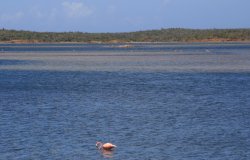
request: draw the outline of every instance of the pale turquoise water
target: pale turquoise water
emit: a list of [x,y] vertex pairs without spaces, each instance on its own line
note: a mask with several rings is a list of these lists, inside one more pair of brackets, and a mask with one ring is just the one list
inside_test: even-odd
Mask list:
[[249,45],[244,44],[244,48],[233,48],[231,43],[229,48],[225,47],[202,44],[196,48],[184,50],[190,45],[178,46],[175,48],[185,48],[180,51],[168,50],[164,51],[153,50],[137,51],[133,49],[109,51],[53,52],[7,52],[1,53],[0,66],[0,159],[103,159],[103,156],[95,148],[95,141],[109,141],[119,146],[112,155],[114,159],[216,159],[246,160],[250,158],[250,92]]

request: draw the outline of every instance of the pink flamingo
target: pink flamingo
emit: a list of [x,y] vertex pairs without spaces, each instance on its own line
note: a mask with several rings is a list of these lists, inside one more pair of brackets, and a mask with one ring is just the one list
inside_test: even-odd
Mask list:
[[117,146],[111,143],[104,143],[104,144],[100,142],[96,142],[96,147],[100,150],[112,150],[117,147]]

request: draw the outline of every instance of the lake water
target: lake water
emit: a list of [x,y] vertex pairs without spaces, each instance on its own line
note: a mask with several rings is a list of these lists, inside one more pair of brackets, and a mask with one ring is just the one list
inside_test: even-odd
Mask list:
[[[19,45],[11,44],[0,44],[0,159],[22,160],[31,159],[103,159],[107,158],[128,160],[145,159],[151,160],[180,159],[197,160],[201,159],[230,160],[250,160],[250,43],[211,43],[173,44],[134,44],[127,46],[120,44],[113,45],[107,44],[92,45],[84,44],[23,44]],[[95,146],[96,141],[111,142],[119,147],[113,152],[100,153]]]

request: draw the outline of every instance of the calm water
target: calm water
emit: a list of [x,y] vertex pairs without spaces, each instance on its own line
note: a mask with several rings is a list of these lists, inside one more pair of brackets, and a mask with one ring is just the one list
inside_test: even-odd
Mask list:
[[46,44],[0,44],[0,52],[42,52],[40,51],[47,52],[66,52],[99,51],[141,51],[145,52],[154,51],[180,51],[184,50],[184,52],[191,51],[193,52],[198,51],[206,50],[207,51],[212,49],[213,53],[223,51],[223,52],[227,51],[238,50],[250,50],[250,44],[248,43],[207,43],[204,46],[204,43],[192,43],[194,44],[186,43],[143,43],[121,44],[67,44],[48,44],[44,43]]
[[[110,154],[114,159],[148,159],[152,160],[179,159],[213,159],[246,160],[250,159],[250,44],[159,44],[141,44],[131,48],[119,48],[108,45],[90,45],[91,49],[77,51],[73,44],[64,51],[61,45],[59,50],[51,48],[48,44],[46,47],[25,45],[0,45],[0,85],[0,159],[16,159],[20,160],[33,159],[105,159],[103,155],[95,148],[96,141],[112,142],[119,147]],[[100,49],[110,47],[107,51]]]

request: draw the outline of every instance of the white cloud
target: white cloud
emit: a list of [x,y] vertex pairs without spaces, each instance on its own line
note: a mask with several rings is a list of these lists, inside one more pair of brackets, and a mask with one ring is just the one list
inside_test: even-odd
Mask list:
[[27,15],[38,20],[44,19],[49,20],[55,19],[60,16],[60,15],[57,8],[49,8],[46,10],[42,10],[37,6],[33,6],[35,7],[30,8],[30,10],[26,12],[28,13],[25,15]]
[[107,7],[107,13],[112,14],[114,14],[115,13],[117,9],[116,6],[112,5],[111,5]]
[[22,12],[18,12],[10,14],[6,13],[0,14],[0,20],[3,21],[16,21],[24,17],[24,13]]
[[50,11],[49,16],[52,20],[53,19],[57,17],[58,13],[58,12],[57,8],[54,8]]
[[94,12],[93,11],[91,8],[80,2],[63,2],[62,5],[68,17],[72,18],[76,18],[85,17],[90,15]]
[[171,1],[172,0],[162,0],[163,5],[168,5]]

